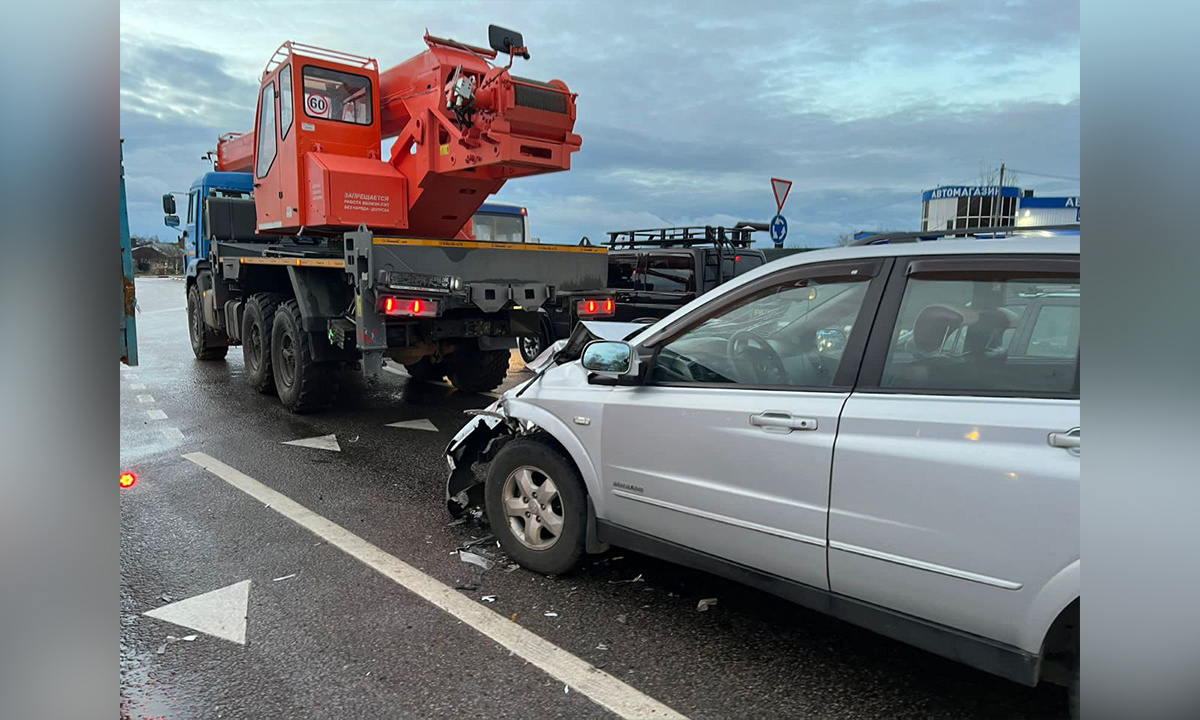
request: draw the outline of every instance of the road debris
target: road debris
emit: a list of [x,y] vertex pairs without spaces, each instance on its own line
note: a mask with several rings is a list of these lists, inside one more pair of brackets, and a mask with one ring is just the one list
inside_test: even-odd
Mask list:
[[597,651],[598,650],[606,651],[610,648],[609,647],[606,643],[601,643],[596,646]]
[[624,624],[625,624],[627,620],[627,616],[624,614],[619,614],[616,618],[617,622]]
[[564,694],[569,694],[569,687],[568,685],[564,685]]
[[512,572],[520,568],[519,564],[515,563],[511,563],[504,567],[504,572]]
[[468,549],[474,546],[482,544],[495,539],[495,535],[489,533],[482,537],[473,539],[460,546],[459,550],[463,550]]
[[554,618],[558,617],[558,613],[556,612],[555,612],[548,611],[543,613],[544,616]]
[[452,527],[461,525],[465,524],[468,519],[468,516],[464,516],[451,521],[452,522],[447,523],[446,527]]
[[469,563],[480,567],[486,570],[490,570],[494,565],[494,561],[474,553],[463,551],[458,552],[459,557],[462,562]]
[[644,582],[643,574],[638,574],[637,576],[631,579],[621,580],[613,580],[607,581],[611,584],[618,584],[629,583]]
[[708,598],[699,600],[697,607],[697,612],[705,612],[711,607],[717,605],[718,601],[718,598]]
[[[510,616],[510,622],[516,622],[517,614],[513,612]],[[510,655],[512,654],[510,651]]]
[[495,602],[497,596],[493,595],[485,595],[481,597],[481,601],[491,603]]
[[170,635],[166,635],[166,641],[156,649],[156,654],[160,656],[164,654],[168,645],[181,641],[191,642],[196,640],[198,636],[194,634],[180,638]]
[[277,582],[285,580],[296,577],[299,573],[294,573],[279,577],[273,579],[273,582]]

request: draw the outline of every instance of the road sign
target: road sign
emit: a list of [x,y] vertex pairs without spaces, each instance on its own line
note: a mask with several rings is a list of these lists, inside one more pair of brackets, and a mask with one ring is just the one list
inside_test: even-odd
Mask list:
[[770,237],[776,246],[782,246],[787,234],[787,224],[786,220],[781,214],[777,214],[770,222],[769,227],[769,231]]
[[788,194],[792,185],[792,181],[772,177],[771,182],[777,204],[778,213],[781,213]]

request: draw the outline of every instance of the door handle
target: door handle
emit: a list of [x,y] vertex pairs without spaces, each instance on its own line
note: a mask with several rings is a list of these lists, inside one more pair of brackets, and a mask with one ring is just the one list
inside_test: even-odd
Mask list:
[[1080,450],[1080,428],[1074,428],[1066,432],[1052,432],[1048,434],[1047,439],[1048,444],[1052,447],[1073,450]]
[[778,411],[767,411],[750,416],[750,425],[761,427],[768,431],[781,431],[789,434],[792,430],[817,430],[817,422],[816,418],[804,418],[794,417],[790,413]]

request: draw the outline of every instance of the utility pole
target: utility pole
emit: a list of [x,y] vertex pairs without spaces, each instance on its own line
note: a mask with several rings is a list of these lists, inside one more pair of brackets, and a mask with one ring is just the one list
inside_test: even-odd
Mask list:
[[999,176],[998,193],[997,197],[993,200],[992,209],[992,220],[991,224],[994,228],[1002,223],[1002,207],[1005,170],[1005,164],[1002,160]]

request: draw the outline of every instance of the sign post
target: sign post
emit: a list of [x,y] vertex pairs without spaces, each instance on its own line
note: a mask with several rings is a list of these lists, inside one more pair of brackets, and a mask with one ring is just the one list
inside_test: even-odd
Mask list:
[[769,234],[776,247],[782,247],[787,234],[787,222],[782,214],[782,210],[792,185],[792,181],[776,178],[770,178],[777,205],[777,214],[769,223]]

